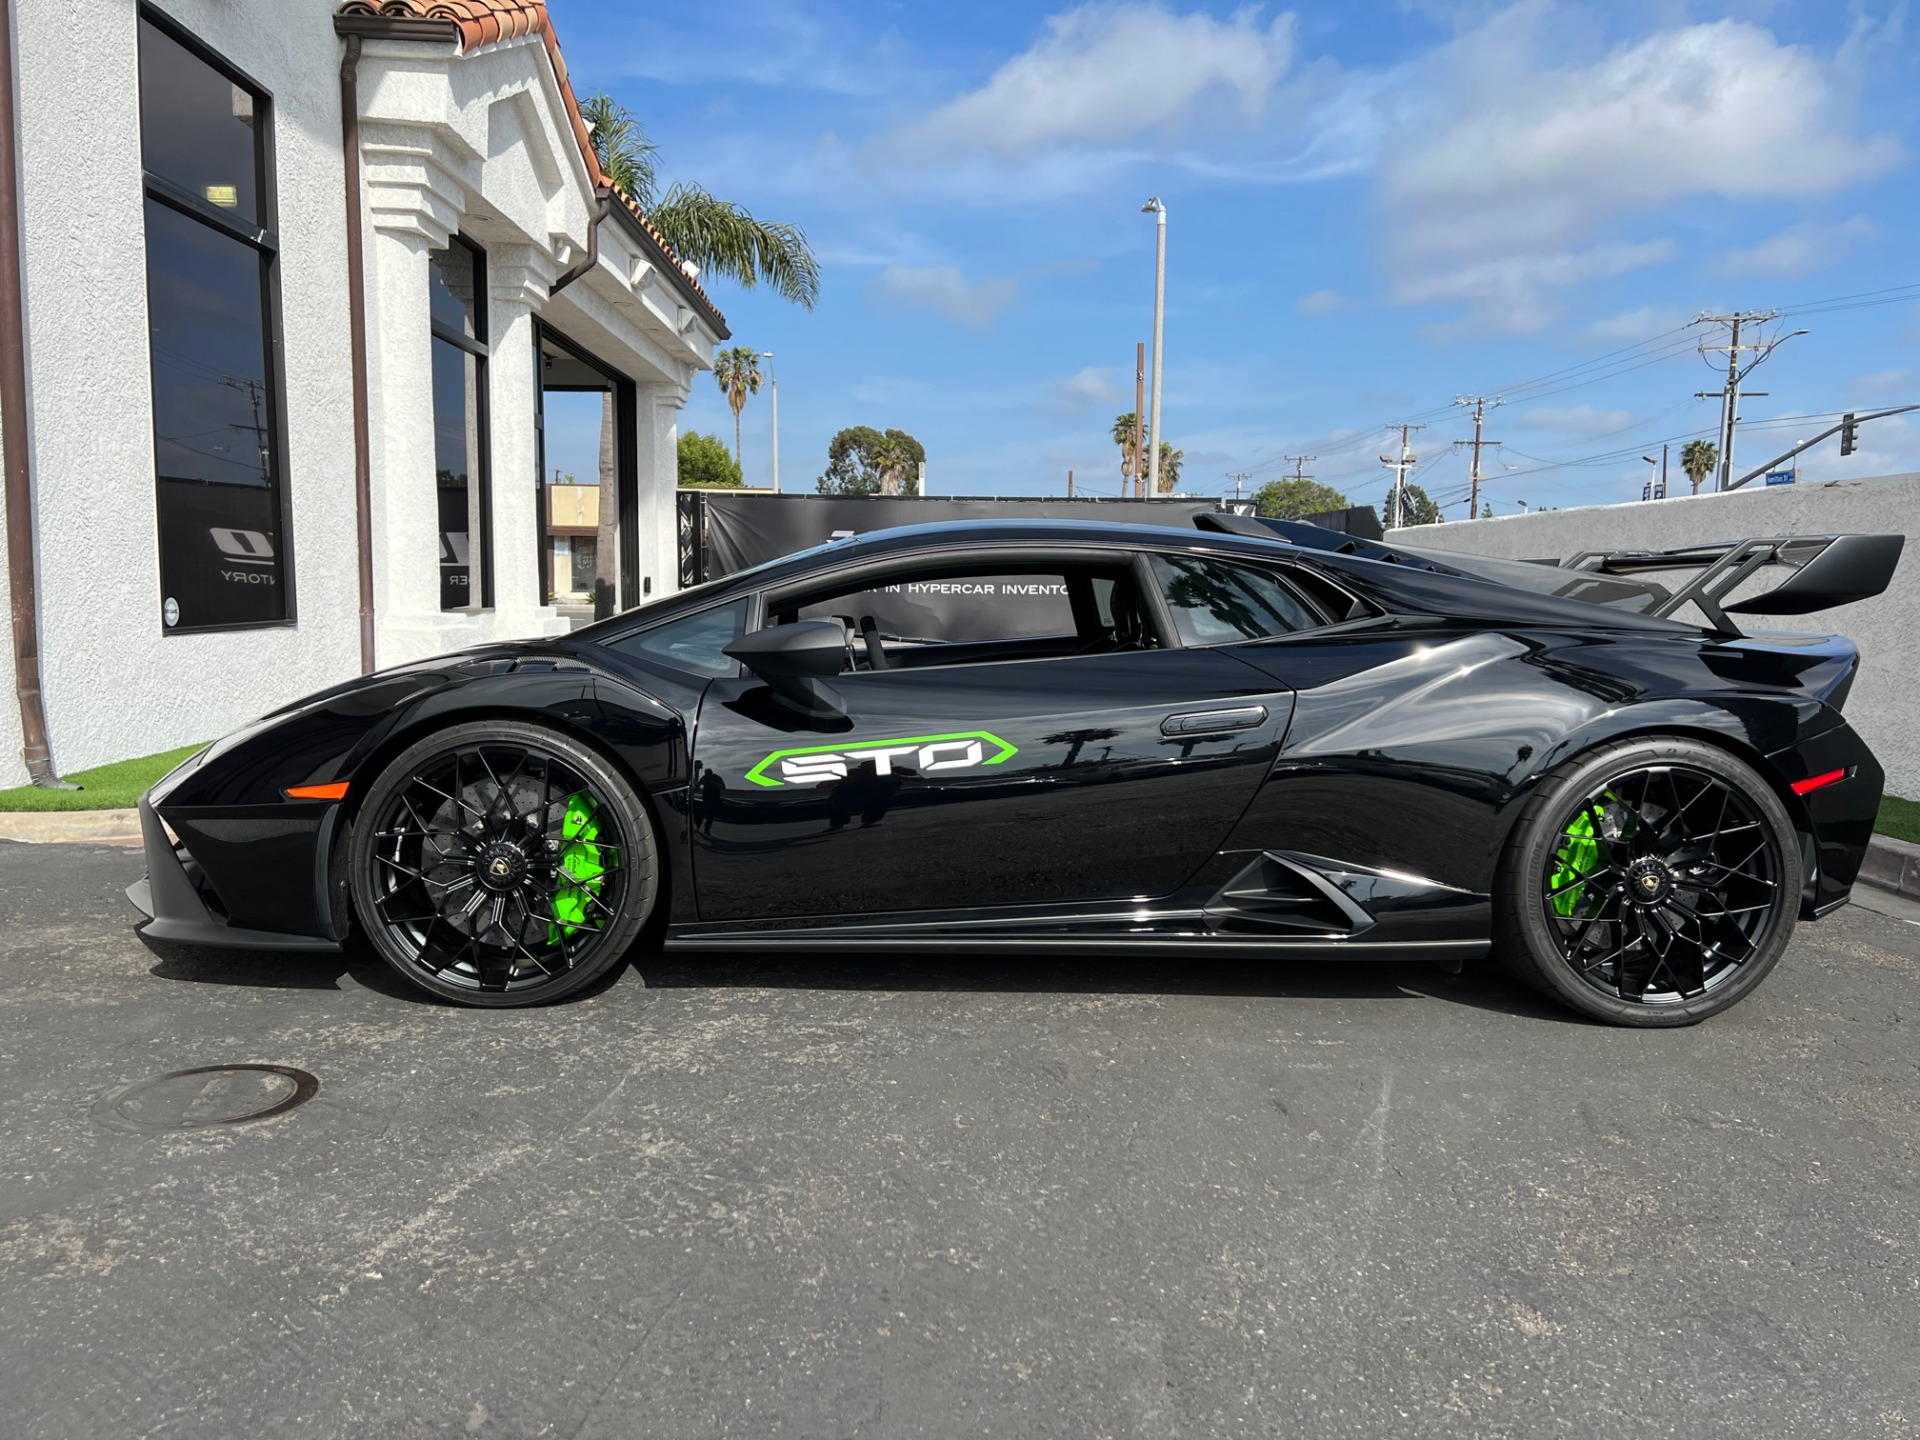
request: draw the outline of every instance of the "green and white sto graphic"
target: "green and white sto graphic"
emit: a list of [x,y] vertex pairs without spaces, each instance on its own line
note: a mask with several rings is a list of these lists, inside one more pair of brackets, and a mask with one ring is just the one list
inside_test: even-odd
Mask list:
[[904,768],[923,774],[999,765],[1017,753],[1017,747],[988,731],[970,731],[863,743],[784,749],[768,755],[745,773],[748,782],[766,787],[844,779],[852,768],[870,764],[875,775],[886,776]]

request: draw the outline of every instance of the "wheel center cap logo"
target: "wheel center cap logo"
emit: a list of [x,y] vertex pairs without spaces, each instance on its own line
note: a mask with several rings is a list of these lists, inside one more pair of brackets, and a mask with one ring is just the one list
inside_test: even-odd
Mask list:
[[1630,870],[1627,883],[1631,897],[1636,903],[1647,906],[1657,906],[1664,903],[1673,892],[1673,882],[1671,873],[1663,862],[1655,858],[1646,858],[1635,864]]
[[497,857],[490,864],[490,873],[497,879],[506,879],[511,873],[511,866],[505,858]]

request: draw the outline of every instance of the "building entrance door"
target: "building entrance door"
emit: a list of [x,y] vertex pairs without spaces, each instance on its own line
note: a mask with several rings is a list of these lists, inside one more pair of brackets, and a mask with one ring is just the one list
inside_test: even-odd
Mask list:
[[536,326],[538,397],[539,506],[542,603],[593,602],[597,617],[637,603],[637,484],[634,385],[554,329],[543,324]]

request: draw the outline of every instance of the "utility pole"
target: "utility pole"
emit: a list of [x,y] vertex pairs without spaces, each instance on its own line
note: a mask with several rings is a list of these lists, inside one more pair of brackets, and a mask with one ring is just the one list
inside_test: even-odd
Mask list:
[[1404,526],[1406,473],[1417,461],[1417,457],[1411,450],[1409,440],[1411,431],[1425,429],[1424,425],[1401,424],[1397,426],[1388,425],[1389,430],[1396,429],[1400,430],[1401,440],[1397,455],[1381,455],[1380,462],[1395,472],[1395,481],[1391,494],[1389,530]]
[[1296,467],[1294,475],[1290,477],[1296,481],[1305,481],[1315,478],[1304,473],[1304,464],[1315,460],[1318,456],[1308,455],[1299,456],[1283,456],[1283,460],[1292,461]]
[[1485,446],[1498,447],[1502,442],[1483,439],[1483,425],[1485,410],[1489,403],[1496,407],[1505,403],[1501,397],[1455,396],[1454,404],[1460,406],[1472,405],[1474,409],[1475,434],[1472,441],[1453,441],[1454,447],[1471,446],[1472,450],[1469,519],[1478,518],[1480,510],[1481,452]]
[[769,361],[771,401],[772,447],[772,489],[774,493],[780,493],[779,464],[779,428],[777,370],[774,364],[774,352],[761,352]]
[[[1786,340],[1809,332],[1804,328],[1776,338],[1742,341],[1743,328],[1750,327],[1757,331],[1760,326],[1777,318],[1777,311],[1746,311],[1723,315],[1701,314],[1694,323],[1724,325],[1730,330],[1726,345],[1699,345],[1701,356],[1724,351],[1727,356],[1727,377],[1723,390],[1718,392],[1696,392],[1696,398],[1719,398],[1722,402],[1719,467],[1716,490],[1729,489],[1734,475],[1733,458],[1743,381]],[[1753,360],[1742,368],[1740,358],[1743,352],[1754,352]],[[1764,396],[1768,392],[1746,392],[1752,396]]]
[[1159,493],[1161,414],[1167,209],[1158,196],[1153,196],[1142,208],[1143,212],[1156,214],[1156,267],[1153,334],[1152,406],[1147,458],[1148,497]]
[[1134,413],[1132,482],[1133,498],[1142,498],[1144,453],[1143,448],[1145,359],[1146,342],[1138,342],[1136,350],[1136,408]]
[[1067,472],[1067,498],[1071,501],[1074,497],[1074,471],[1070,468]]
[[1234,488],[1234,500],[1236,504],[1242,500],[1242,489],[1243,483],[1251,478],[1251,472],[1227,472],[1224,478],[1233,482]]

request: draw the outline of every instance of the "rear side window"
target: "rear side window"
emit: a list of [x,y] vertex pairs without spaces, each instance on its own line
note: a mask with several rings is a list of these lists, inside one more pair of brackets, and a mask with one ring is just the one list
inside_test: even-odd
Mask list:
[[1198,556],[1153,554],[1149,559],[1183,645],[1204,646],[1277,636],[1315,627],[1323,623],[1284,583],[1268,570]]
[[610,649],[686,674],[707,677],[730,677],[738,673],[737,663],[721,652],[745,631],[748,601],[744,598],[607,642]]

